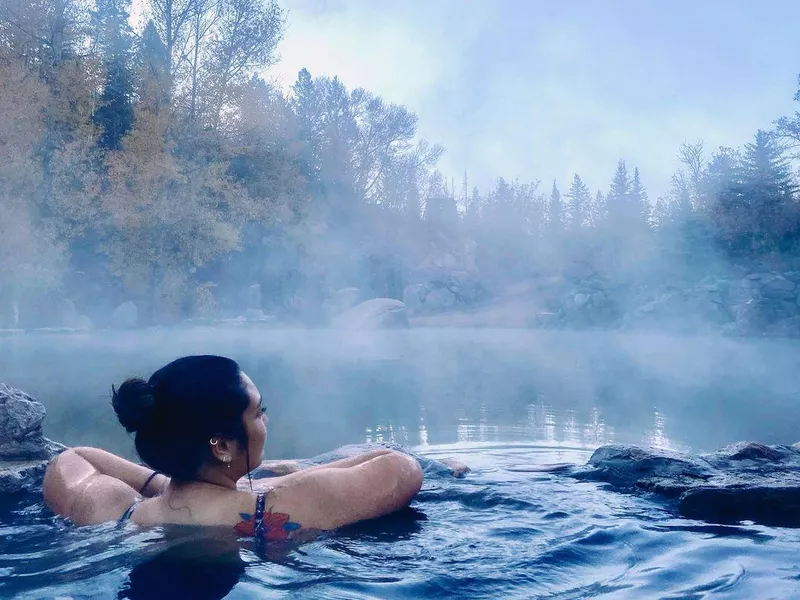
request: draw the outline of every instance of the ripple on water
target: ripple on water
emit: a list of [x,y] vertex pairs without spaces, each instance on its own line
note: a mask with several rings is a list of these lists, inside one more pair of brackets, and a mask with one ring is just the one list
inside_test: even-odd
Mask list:
[[[330,598],[577,598],[598,597],[621,598],[787,598],[800,596],[800,531],[756,526],[722,526],[681,519],[647,498],[615,493],[601,486],[552,475],[512,473],[505,469],[524,462],[526,449],[522,447],[507,452],[464,446],[455,454],[467,463],[481,465],[468,479],[432,478],[411,508],[383,520],[342,529],[288,554],[264,556],[247,547],[221,548],[159,529],[147,530],[109,525],[76,529],[48,516],[40,504],[28,502],[5,507],[0,513],[0,597],[31,598],[115,598],[119,593],[128,598],[192,597],[269,598],[309,597]],[[205,560],[199,563],[174,551],[188,540]],[[546,462],[548,457],[540,450],[530,452],[530,463]]]

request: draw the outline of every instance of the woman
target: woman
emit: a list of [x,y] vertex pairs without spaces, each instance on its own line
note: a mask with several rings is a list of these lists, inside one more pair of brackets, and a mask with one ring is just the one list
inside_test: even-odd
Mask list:
[[113,392],[112,404],[121,424],[134,435],[137,453],[152,470],[95,448],[72,448],[60,454],[48,467],[43,486],[44,501],[52,510],[79,525],[119,520],[145,525],[179,524],[232,527],[237,533],[271,541],[297,539],[310,532],[331,529],[391,513],[409,504],[422,485],[422,470],[414,458],[389,450],[380,450],[260,482],[265,489],[252,491],[252,483],[241,485],[238,481],[261,463],[268,422],[262,397],[255,385],[233,360],[216,356],[190,356],[176,360],[154,373],[149,380],[129,379]]

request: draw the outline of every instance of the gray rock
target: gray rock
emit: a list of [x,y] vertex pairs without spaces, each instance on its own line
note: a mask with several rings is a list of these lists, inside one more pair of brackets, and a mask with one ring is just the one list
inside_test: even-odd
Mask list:
[[0,457],[13,458],[45,458],[44,450],[45,444],[42,434],[42,424],[46,413],[44,407],[22,391],[10,387],[4,384],[0,384]]
[[355,306],[362,301],[364,296],[362,291],[358,288],[354,287],[348,287],[337,290],[331,297],[331,301],[335,314],[339,314]]
[[663,450],[623,445],[604,446],[597,450],[586,465],[572,469],[567,473],[574,478],[606,482],[622,491],[645,491],[657,494],[673,502],[682,515],[714,522],[731,523],[749,520],[767,525],[800,527],[800,448],[787,446],[769,446],[753,443],[740,443],[711,454],[691,455]]
[[403,301],[410,313],[415,313],[421,309],[427,294],[427,286],[423,284],[413,284],[406,287],[403,294]]
[[137,305],[131,301],[126,301],[117,307],[112,313],[111,320],[113,327],[123,329],[135,328],[137,326],[139,318],[138,309]]
[[776,274],[764,274],[760,279],[761,286],[769,291],[775,290],[776,291],[786,291],[790,292],[795,290],[796,286],[796,283],[787,278]]
[[428,292],[425,298],[424,305],[427,310],[436,311],[448,310],[454,307],[457,302],[457,297],[448,288],[442,287],[436,287]]
[[248,308],[243,315],[246,320],[251,321],[258,321],[265,320],[266,316],[263,310],[254,308]]
[[0,494],[36,493],[40,491],[43,477],[49,460],[11,461],[6,461],[0,460]]
[[410,324],[406,307],[400,300],[385,298],[376,298],[359,304],[331,320],[331,326],[336,329],[361,330],[408,328]]
[[766,330],[767,334],[771,336],[782,337],[796,337],[800,336],[800,315],[796,315],[773,323]]
[[582,293],[578,293],[573,296],[573,302],[577,308],[581,308],[585,306],[589,301],[591,297],[587,294]]
[[85,315],[79,315],[74,325],[74,329],[85,330],[89,330],[94,328],[94,324],[92,319]]
[[604,307],[609,305],[609,300],[607,295],[603,291],[599,291],[592,294],[591,298],[593,306],[600,308]]
[[0,493],[5,494],[24,492],[35,492],[40,489],[42,477],[48,461],[66,448],[44,437],[42,431],[42,424],[46,413],[44,407],[24,392],[0,383]]

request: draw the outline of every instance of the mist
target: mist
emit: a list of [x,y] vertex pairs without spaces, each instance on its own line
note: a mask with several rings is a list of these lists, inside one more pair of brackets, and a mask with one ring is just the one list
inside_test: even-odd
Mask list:
[[[125,453],[110,431],[79,433],[84,410],[108,420],[107,390],[127,375],[145,375],[180,353],[228,353],[281,393],[289,426],[277,441],[282,455],[326,449],[297,443],[302,427],[330,432],[316,440],[338,445],[391,433],[414,445],[431,438],[447,444],[481,430],[485,441],[544,432],[551,421],[569,430],[602,429],[603,436],[560,434],[565,442],[594,445],[617,439],[663,444],[705,449],[746,436],[789,443],[794,420],[774,421],[794,400],[800,313],[800,211],[796,160],[800,114],[791,110],[797,65],[788,65],[784,50],[761,74],[758,102],[736,84],[730,102],[748,113],[744,120],[708,96],[734,64],[716,60],[675,78],[688,53],[681,40],[660,39],[640,55],[622,50],[641,41],[659,14],[614,8],[642,29],[602,54],[612,62],[596,74],[596,37],[581,37],[587,19],[546,9],[543,42],[517,31],[479,58],[473,53],[481,31],[494,40],[527,5],[511,2],[504,9],[466,8],[453,18],[464,28],[421,27],[419,46],[399,63],[395,52],[369,52],[377,31],[398,44],[422,17],[405,7],[379,11],[362,3],[311,3],[242,0],[127,3],[123,0],[2,0],[0,10],[0,297],[0,378],[43,397],[55,435],[70,443],[106,443]],[[650,65],[666,78],[636,96],[614,67],[643,74],[654,51],[667,48],[677,59]],[[666,86],[687,96],[682,115],[653,99]],[[538,79],[544,91],[534,110],[518,110],[534,97]],[[496,75],[479,76],[492,61],[505,65]],[[759,414],[756,397],[769,398],[771,412]],[[722,414],[724,424],[709,433],[706,423]],[[760,56],[768,52],[761,36],[753,43]],[[680,122],[660,136],[661,123]],[[703,68],[716,74],[701,83]]]

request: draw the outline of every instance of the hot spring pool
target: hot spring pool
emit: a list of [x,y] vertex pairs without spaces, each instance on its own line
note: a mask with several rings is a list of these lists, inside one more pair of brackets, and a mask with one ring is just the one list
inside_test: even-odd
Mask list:
[[47,435],[70,444],[95,444],[131,456],[132,444],[115,422],[107,400],[110,385],[129,375],[145,374],[181,354],[212,352],[235,357],[263,390],[270,416],[267,458],[308,457],[351,442],[394,441],[428,456],[455,456],[475,469],[465,480],[431,476],[410,509],[391,518],[336,532],[285,556],[263,556],[248,547],[219,549],[212,540],[193,540],[188,544],[210,559],[199,565],[174,558],[185,533],[106,526],[72,529],[51,518],[36,498],[5,500],[0,507],[0,598],[206,597],[419,598],[440,597],[489,598],[704,598],[800,598],[800,530],[747,525],[723,526],[678,518],[656,499],[613,492],[599,483],[581,482],[557,474],[516,472],[514,467],[559,462],[585,463],[594,447],[609,442],[628,442],[705,452],[742,439],[786,444],[800,439],[800,346],[795,342],[676,338],[664,336],[497,331],[417,331],[380,334],[195,329],[121,334],[41,335],[0,338],[0,380],[36,395],[48,408]]
[[437,477],[429,479],[409,512],[322,538],[286,556],[264,557],[245,547],[199,565],[169,559],[169,551],[179,542],[162,531],[110,526],[70,529],[55,523],[35,501],[4,507],[0,517],[0,596],[8,598],[116,598],[122,590],[122,597],[141,598],[453,598],[708,598],[790,598],[800,596],[800,531],[752,526],[718,526],[676,518],[650,499],[619,494],[592,483],[584,483],[549,474],[515,473],[514,466],[587,459],[586,450],[532,445],[463,444],[425,449],[430,456],[455,456],[472,465],[476,471],[465,480]]

